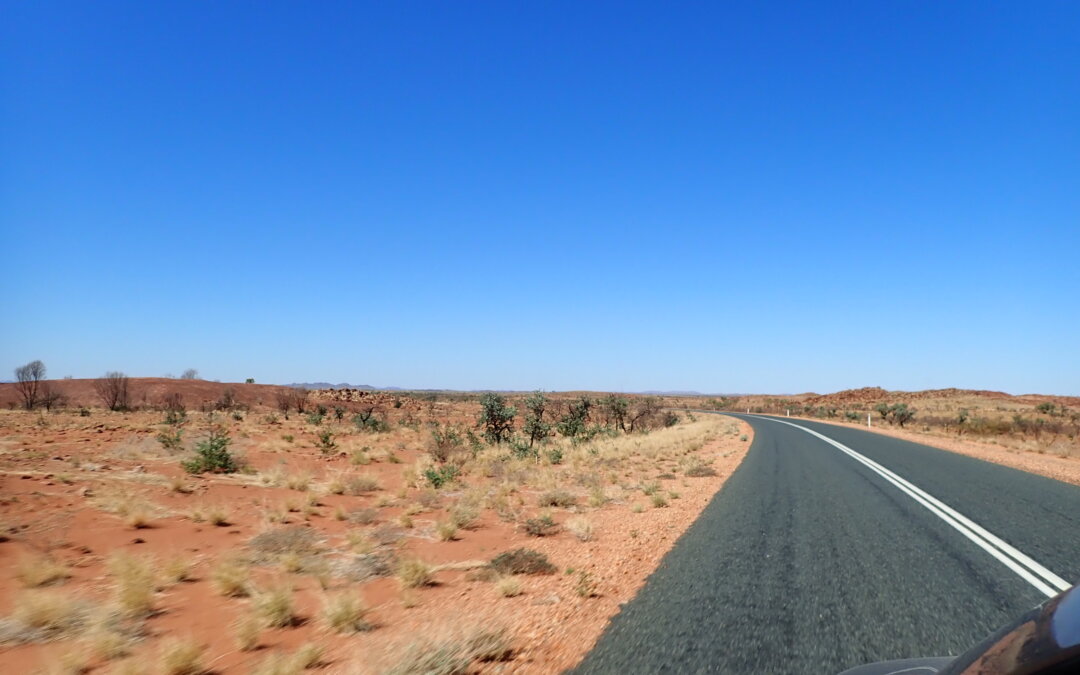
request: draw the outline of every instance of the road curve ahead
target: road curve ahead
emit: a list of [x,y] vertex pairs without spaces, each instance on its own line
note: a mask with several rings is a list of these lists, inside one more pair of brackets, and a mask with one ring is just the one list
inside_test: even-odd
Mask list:
[[756,435],[745,461],[666,557],[635,599],[623,607],[576,673],[834,673],[868,662],[909,657],[958,654],[1004,623],[1045,600],[1049,594],[1080,579],[1080,487],[866,431],[800,420],[737,415],[752,424]]

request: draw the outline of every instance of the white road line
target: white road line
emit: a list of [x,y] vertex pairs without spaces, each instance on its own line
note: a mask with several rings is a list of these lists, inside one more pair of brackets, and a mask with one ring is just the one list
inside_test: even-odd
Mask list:
[[1047,596],[1052,597],[1072,586],[1066,581],[1018,550],[931,495],[884,467],[842,444],[816,431],[794,423],[765,417],[760,418],[798,428],[832,445],[869,468],[929,510]]

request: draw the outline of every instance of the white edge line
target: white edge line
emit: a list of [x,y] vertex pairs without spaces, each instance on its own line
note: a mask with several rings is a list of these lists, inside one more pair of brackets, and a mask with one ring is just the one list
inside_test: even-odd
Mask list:
[[[867,458],[843,444],[816,431],[790,422],[764,417],[758,418],[794,427],[824,440],[866,466],[919,503],[1050,598],[1067,589],[1072,585],[1046,568],[942,502],[886,468]],[[1035,573],[1044,578],[1037,578]]]

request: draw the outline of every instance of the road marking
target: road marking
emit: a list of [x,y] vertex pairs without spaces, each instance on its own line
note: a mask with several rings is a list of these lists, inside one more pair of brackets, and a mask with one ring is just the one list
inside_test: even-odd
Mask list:
[[766,420],[795,427],[827,442],[866,466],[915,500],[1046,595],[1052,597],[1071,587],[1069,583],[963,515],[888,469],[837,441],[809,428],[783,420],[761,417]]

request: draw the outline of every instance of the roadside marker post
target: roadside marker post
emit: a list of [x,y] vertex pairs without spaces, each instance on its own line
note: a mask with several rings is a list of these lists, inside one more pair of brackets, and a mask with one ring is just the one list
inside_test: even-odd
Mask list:
[[869,413],[867,413],[867,425],[869,429],[871,426],[871,414]]

